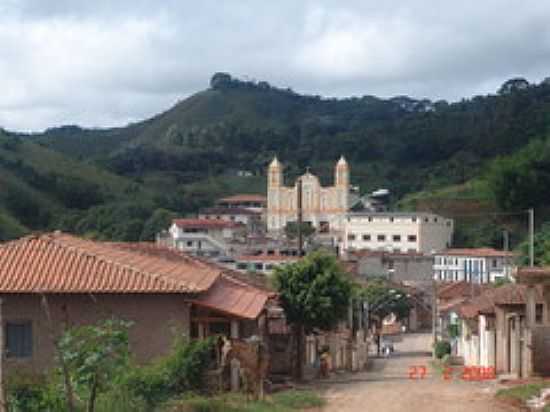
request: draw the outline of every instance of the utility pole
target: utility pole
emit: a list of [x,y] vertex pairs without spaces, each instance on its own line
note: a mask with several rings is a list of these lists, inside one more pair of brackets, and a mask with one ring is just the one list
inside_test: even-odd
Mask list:
[[529,261],[530,267],[534,267],[534,210],[535,209],[531,208],[528,210],[529,218]]
[[298,235],[298,247],[299,257],[303,257],[303,239],[302,228],[303,218],[302,195],[302,180],[299,176],[297,184],[297,213]]
[[509,263],[509,258],[508,253],[510,248],[509,239],[509,233],[507,229],[504,229],[503,234],[503,248],[505,253],[506,251],[506,255],[504,260],[505,264],[504,272],[505,274],[505,278],[509,279],[510,275],[509,267],[510,267]]
[[432,300],[432,334],[433,348],[432,355],[435,359],[435,346],[437,342],[437,286],[437,282],[434,277],[432,280],[432,291],[433,295]]

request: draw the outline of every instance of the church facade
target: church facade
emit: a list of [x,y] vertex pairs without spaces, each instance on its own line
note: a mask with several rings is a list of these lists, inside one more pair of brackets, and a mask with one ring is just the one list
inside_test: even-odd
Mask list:
[[288,187],[284,185],[283,166],[275,157],[268,167],[267,180],[268,189],[267,206],[267,227],[269,232],[283,231],[288,222],[296,222],[298,217],[297,203],[298,185],[298,179],[302,180],[302,210],[303,222],[309,223],[321,233],[340,232],[344,230],[345,219],[349,209],[349,167],[343,155],[335,166],[334,186],[322,187],[318,178],[308,171],[297,179],[293,186]]

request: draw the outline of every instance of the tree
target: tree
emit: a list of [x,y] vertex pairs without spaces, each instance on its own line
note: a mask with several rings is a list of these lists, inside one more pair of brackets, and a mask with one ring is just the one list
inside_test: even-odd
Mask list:
[[276,268],[275,273],[275,281],[279,294],[281,304],[285,312],[287,321],[292,328],[296,345],[296,352],[295,375],[297,379],[303,378],[303,365],[304,333],[311,333],[314,329],[329,330],[335,327],[338,322],[345,318],[349,306],[352,293],[352,284],[348,279],[335,257],[321,252],[316,252],[295,263]]
[[66,367],[71,380],[75,385],[76,390],[82,394],[87,400],[87,412],[93,412],[95,408],[95,402],[98,394],[111,388],[115,379],[127,368],[129,355],[128,348],[128,330],[131,324],[120,320],[110,319],[94,325],[87,325],[73,328],[66,331],[59,341],[60,354]]
[[172,220],[178,216],[176,213],[165,209],[156,209],[148,220],[144,222],[143,230],[141,234],[141,240],[146,241],[150,241],[155,240],[156,234],[163,230],[167,229],[170,225]]
[[529,87],[529,83],[526,79],[522,78],[514,78],[509,80],[508,80],[499,88],[498,93],[500,95],[504,95],[514,93],[514,92],[527,89]]
[[368,285],[361,289],[359,293],[362,298],[365,299],[369,306],[369,317],[376,316],[380,321],[392,313],[399,319],[407,318],[410,308],[409,302],[406,294],[388,285],[381,279],[378,279],[368,283]]
[[[288,239],[298,239],[298,227],[299,229],[298,223],[294,222],[288,222],[284,228],[285,234]],[[315,233],[315,229],[310,223],[303,222],[301,226],[302,235],[304,239],[308,238]]]
[[[550,265],[550,222],[545,222],[535,234],[534,239],[534,264],[537,266],[543,266]],[[529,247],[528,240],[519,245],[520,254],[519,263],[522,265],[529,265]]]

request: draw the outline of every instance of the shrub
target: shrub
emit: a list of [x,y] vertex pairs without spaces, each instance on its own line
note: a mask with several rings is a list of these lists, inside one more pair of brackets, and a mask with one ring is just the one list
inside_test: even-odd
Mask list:
[[214,341],[210,339],[186,342],[177,342],[169,355],[145,367],[135,367],[130,370],[126,379],[125,386],[130,393],[142,400],[151,408],[173,397],[180,396],[186,392],[197,392],[204,389],[204,374],[209,365]]
[[6,388],[7,400],[10,412],[62,412],[64,409],[64,401],[60,395],[61,391],[56,387],[54,383],[49,383],[45,376],[37,375],[17,374],[9,377],[7,381]]
[[434,350],[436,358],[440,359],[444,357],[446,355],[451,353],[451,346],[449,342],[447,341],[439,341],[434,345]]

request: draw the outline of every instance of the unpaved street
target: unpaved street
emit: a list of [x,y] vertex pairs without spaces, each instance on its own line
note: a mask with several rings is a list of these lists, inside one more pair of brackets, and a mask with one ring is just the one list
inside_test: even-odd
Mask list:
[[[418,412],[439,412],[443,411],[470,412],[486,412],[491,411],[500,412],[511,410],[493,402],[493,397],[495,389],[494,383],[484,382],[466,382],[457,377],[447,382],[438,374],[432,374],[430,370],[425,378],[413,380],[409,378],[409,366],[426,366],[429,371],[429,362],[431,358],[425,354],[415,351],[398,351],[388,359],[373,359],[369,371],[340,378],[336,376],[329,382],[323,383],[320,387],[328,402],[323,412],[399,412],[403,411]],[[402,342],[395,347],[403,349],[407,345]],[[418,345],[418,337],[413,337],[414,345]]]

